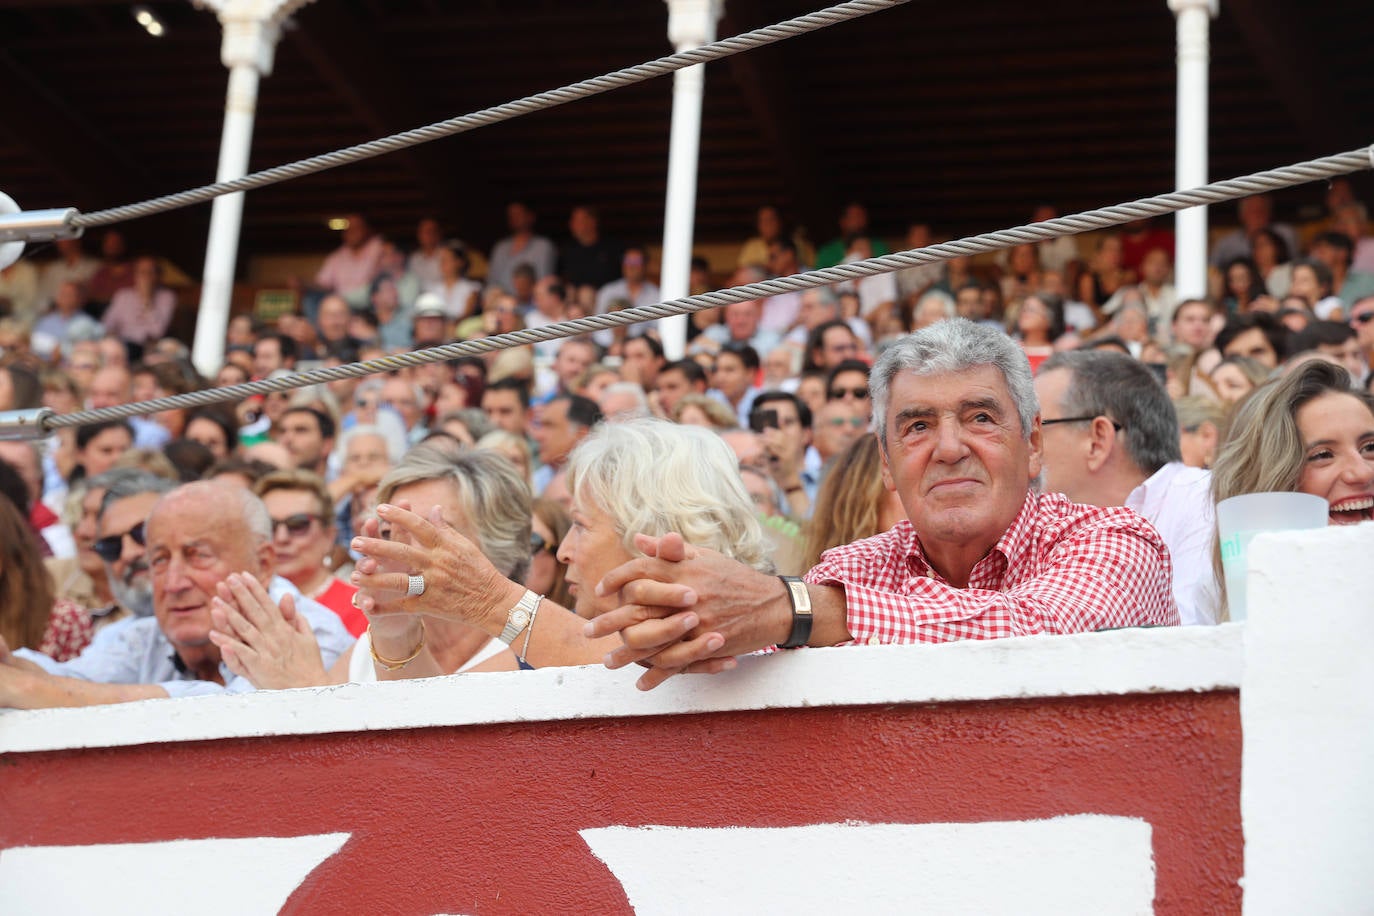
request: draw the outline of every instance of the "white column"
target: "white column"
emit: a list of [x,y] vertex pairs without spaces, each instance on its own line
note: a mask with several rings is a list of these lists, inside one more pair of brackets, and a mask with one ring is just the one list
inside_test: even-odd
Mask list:
[[[198,6],[210,7],[219,17],[223,31],[221,59],[230,72],[216,183],[243,177],[247,171],[260,77],[270,75],[282,20],[311,0],[194,0]],[[244,197],[242,193],[220,196],[213,201],[202,281],[202,289],[192,359],[200,374],[213,377],[222,364],[231,303]]]
[[[1177,37],[1176,167],[1175,186],[1179,191],[1208,183],[1208,99],[1210,18],[1217,16],[1218,0],[1167,0],[1176,17]],[[1206,296],[1207,290],[1207,207],[1195,207],[1176,213],[1175,285],[1180,299]]]
[[[660,285],[664,301],[688,295],[693,240],[701,114],[704,85],[704,64],[678,70],[674,75],[674,84]],[[716,40],[716,24],[723,7],[723,0],[666,0],[669,7],[668,34],[677,51],[688,50]],[[685,350],[687,316],[659,319],[659,330],[668,359],[681,359]]]

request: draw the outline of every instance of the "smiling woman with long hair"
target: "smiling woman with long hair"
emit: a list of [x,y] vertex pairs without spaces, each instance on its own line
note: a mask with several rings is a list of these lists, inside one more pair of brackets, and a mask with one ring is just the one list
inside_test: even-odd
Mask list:
[[[1216,502],[1235,496],[1263,492],[1303,492],[1327,500],[1330,525],[1354,524],[1374,520],[1374,395],[1354,387],[1345,368],[1316,358],[1291,370],[1287,375],[1256,390],[1236,411],[1226,443],[1222,446],[1213,467],[1212,490]],[[1224,601],[1224,582],[1218,548],[1214,550],[1214,565]]]

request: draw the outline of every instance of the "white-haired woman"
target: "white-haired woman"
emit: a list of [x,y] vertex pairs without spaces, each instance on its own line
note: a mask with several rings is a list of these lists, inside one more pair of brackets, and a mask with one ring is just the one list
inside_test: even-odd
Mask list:
[[[407,533],[405,540],[378,538],[376,523],[353,545],[363,556],[354,576],[365,612],[408,614],[408,639],[391,648],[419,676],[442,673],[430,657],[420,617],[461,620],[507,642],[525,667],[595,663],[621,644],[619,638],[589,640],[582,621],[619,605],[618,596],[596,594],[598,579],[609,569],[642,554],[635,537],[681,533],[688,545],[709,548],[763,571],[772,572],[765,535],[738,474],[736,458],[724,441],[709,431],[651,418],[598,426],[570,455],[568,476],[572,495],[574,525],[558,552],[568,566],[567,578],[573,589],[575,609],[565,609],[525,589],[484,560],[472,544],[425,505],[417,503],[412,511],[390,504],[377,508],[382,523]],[[695,624],[691,615],[664,625],[684,636]]]

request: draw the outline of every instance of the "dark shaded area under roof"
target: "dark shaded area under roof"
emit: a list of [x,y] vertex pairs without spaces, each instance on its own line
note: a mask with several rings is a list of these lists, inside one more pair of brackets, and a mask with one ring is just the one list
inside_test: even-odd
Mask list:
[[[1038,3],[910,4],[709,65],[703,120],[696,238],[701,242],[741,240],[751,232],[753,207],[775,201],[818,242],[833,236],[837,209],[851,198],[868,204],[877,231],[898,236],[910,220],[930,222],[939,234],[960,235],[1021,223],[1040,201],[1070,212],[1160,193],[1173,187],[1175,21],[1164,0],[1044,0]],[[251,167],[261,169],[523,96],[670,53],[663,0],[529,0],[520,4],[431,0],[318,0],[300,11],[277,48],[275,71],[261,83]],[[167,36],[154,40],[134,22],[129,2],[0,1],[0,188],[28,209],[72,205],[86,212],[208,183],[215,173],[227,75],[219,59],[220,29],[215,17],[184,2],[148,3],[167,25]],[[601,207],[605,232],[654,244],[661,238],[672,81],[661,79],[248,195],[239,266],[256,254],[324,251],[336,243],[324,220],[357,209],[407,246],[419,217],[437,214],[453,234],[485,247],[504,232],[503,203],[522,198],[541,214],[540,231],[561,237],[571,205],[588,201]],[[1224,0],[1212,28],[1211,174],[1218,179],[1343,151],[1374,141],[1374,73],[1367,65],[1368,29],[1345,20],[1346,4]],[[210,207],[206,205],[121,225],[133,246],[165,252],[193,275],[200,271]],[[728,0],[718,34],[729,35],[820,8],[818,1]],[[1309,218],[1320,208],[1321,188],[1306,186],[1276,195],[1281,218]],[[1374,199],[1374,182],[1364,173],[1354,180],[1360,198]]]

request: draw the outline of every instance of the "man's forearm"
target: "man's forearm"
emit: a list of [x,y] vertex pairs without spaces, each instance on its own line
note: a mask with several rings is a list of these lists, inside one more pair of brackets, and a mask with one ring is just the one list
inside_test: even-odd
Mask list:
[[168,698],[167,692],[159,686],[148,684],[104,684],[28,671],[14,670],[6,673],[2,691],[3,705],[19,709],[58,708],[113,704],[153,698]]

